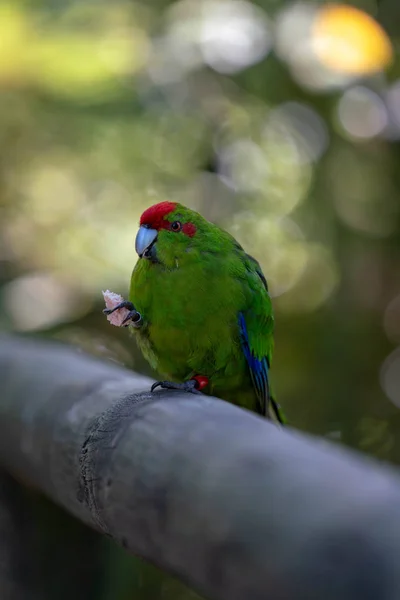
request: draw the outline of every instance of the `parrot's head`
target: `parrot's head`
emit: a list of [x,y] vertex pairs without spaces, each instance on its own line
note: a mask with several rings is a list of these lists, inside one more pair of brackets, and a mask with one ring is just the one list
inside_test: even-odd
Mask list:
[[183,261],[186,263],[197,258],[195,251],[208,237],[214,226],[205,219],[198,213],[178,203],[165,201],[150,207],[143,213],[140,219],[140,227],[136,237],[135,248],[140,258],[172,268]]

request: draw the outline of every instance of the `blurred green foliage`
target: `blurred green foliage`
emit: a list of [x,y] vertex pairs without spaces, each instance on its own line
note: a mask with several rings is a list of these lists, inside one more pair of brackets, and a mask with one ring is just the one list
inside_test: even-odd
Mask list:
[[[231,231],[260,261],[271,287],[276,315],[276,351],[272,370],[274,387],[292,425],[334,439],[390,461],[400,462],[400,341],[400,60],[395,51],[386,71],[383,56],[400,43],[400,6],[393,0],[360,0],[350,3],[376,19],[367,27],[360,15],[341,16],[344,32],[349,18],[358,31],[359,48],[334,33],[327,46],[317,25],[327,2],[295,4],[286,0],[260,0],[254,4],[239,0],[194,0],[145,2],[86,0],[0,0],[0,327],[4,330],[26,331],[67,341],[106,359],[151,374],[126,332],[109,326],[102,313],[102,288],[126,295],[135,256],[134,241],[139,216],[147,206],[165,199],[180,200]],[[125,573],[124,586],[105,585],[103,599],[189,597],[183,587],[115,550],[112,556],[113,570]],[[367,66],[382,61],[382,70]],[[324,30],[332,26],[325,14]],[[389,41],[378,23],[387,29]]]

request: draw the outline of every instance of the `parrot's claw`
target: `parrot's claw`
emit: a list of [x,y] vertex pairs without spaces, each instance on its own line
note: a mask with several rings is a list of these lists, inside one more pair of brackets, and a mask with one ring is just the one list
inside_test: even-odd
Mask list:
[[135,308],[132,302],[128,301],[121,302],[113,308],[107,308],[102,310],[105,315],[109,315],[120,309],[124,308],[129,310],[129,312],[120,325],[125,326],[131,325],[136,328],[140,328],[143,324],[143,319],[141,314]]
[[152,392],[158,387],[165,389],[178,390],[195,394],[202,394],[198,389],[198,383],[195,379],[191,379],[182,383],[171,382],[167,381],[159,381],[152,385],[151,392]]
[[109,315],[122,308],[126,308],[130,310],[130,311],[134,311],[135,309],[133,303],[129,301],[123,301],[118,304],[113,308],[106,308],[102,310],[105,315]]
[[[141,313],[134,309],[133,308],[123,320],[122,323],[123,326],[131,325],[136,328],[140,328],[143,324],[143,319]],[[130,321],[130,323],[127,322]]]

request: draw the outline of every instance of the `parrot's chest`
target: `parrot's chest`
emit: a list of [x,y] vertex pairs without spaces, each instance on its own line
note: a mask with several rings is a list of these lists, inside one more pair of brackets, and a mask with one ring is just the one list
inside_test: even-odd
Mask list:
[[156,323],[150,324],[148,330],[146,338],[141,342],[142,350],[156,370],[163,374],[169,379],[180,381],[190,378],[194,374],[202,374],[211,380],[216,372],[226,368],[235,361],[235,349],[238,345],[233,341],[235,333],[232,326],[226,320],[223,325],[219,324],[218,331],[207,332],[207,320],[201,325],[197,323],[186,324],[183,328],[179,323],[162,324]]
[[225,314],[201,310],[201,314],[186,304],[182,306],[182,314],[177,313],[173,310],[169,310],[166,303],[166,314],[159,314],[157,310],[154,311],[148,325],[146,336],[158,363],[158,368],[170,373],[175,370],[181,374],[182,370],[187,371],[188,365],[197,366],[197,369],[208,360],[215,365],[215,355],[221,353],[222,348],[226,348],[225,356],[227,361],[232,345],[232,341],[236,333],[236,322]]
[[176,379],[186,378],[193,371],[207,375],[231,362],[238,345],[238,325],[237,318],[238,310],[232,301],[232,295],[219,292],[220,282],[213,281],[199,273],[181,273],[177,270],[159,274],[156,278],[149,277],[139,286],[133,286],[131,299],[142,314],[147,327],[137,333],[139,344],[143,353],[155,369]]

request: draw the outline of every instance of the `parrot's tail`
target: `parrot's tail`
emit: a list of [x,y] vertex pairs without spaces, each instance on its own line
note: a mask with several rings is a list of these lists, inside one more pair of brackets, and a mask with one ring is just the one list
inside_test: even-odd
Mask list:
[[269,402],[269,408],[270,418],[274,421],[276,421],[283,425],[287,423],[287,420],[280,406],[276,401],[274,397],[270,393]]

